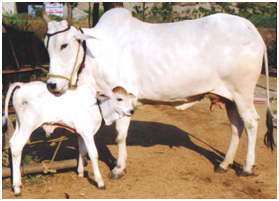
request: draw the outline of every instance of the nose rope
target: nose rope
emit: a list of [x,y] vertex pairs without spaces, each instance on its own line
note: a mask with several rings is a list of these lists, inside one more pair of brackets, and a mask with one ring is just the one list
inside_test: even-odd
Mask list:
[[[71,75],[70,78],[68,78],[64,76],[58,75],[54,75],[49,73],[47,74],[47,78],[54,77],[52,78],[56,78],[65,79],[69,81],[69,89],[72,89],[77,87],[75,83],[75,85],[72,85],[72,78],[75,71],[75,67],[77,63],[78,58],[80,49],[80,39],[78,42],[78,49],[75,61],[72,72],[71,71]],[[86,50],[86,45],[85,41],[83,41],[83,45],[84,53],[83,59],[79,67],[78,69],[77,67],[77,71],[79,71],[81,67],[84,63],[85,62]],[[70,29],[70,25],[68,28],[62,31],[51,34],[47,34],[48,38],[47,42],[47,46],[48,48],[49,37],[54,35],[60,33],[64,32]],[[84,32],[80,29],[80,30],[82,33]]]

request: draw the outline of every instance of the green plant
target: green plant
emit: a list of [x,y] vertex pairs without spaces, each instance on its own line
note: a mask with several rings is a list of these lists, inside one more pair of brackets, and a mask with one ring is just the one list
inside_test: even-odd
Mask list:
[[35,151],[33,151],[25,155],[23,159],[22,158],[22,162],[25,166],[26,165],[33,163],[34,164],[35,162],[35,164],[40,162],[40,160],[38,156],[37,157],[37,152]]
[[151,14],[156,17],[157,16],[163,17],[162,18],[162,20],[165,21],[171,21],[172,7],[171,3],[167,2],[163,2],[161,7],[157,7],[155,4],[151,9],[150,14]]
[[46,174],[48,175],[40,174],[31,174],[23,176],[23,178],[22,179],[24,184],[42,184],[45,179],[50,179],[48,178],[53,177],[53,174]]
[[[99,9],[99,19],[104,13],[104,9]],[[89,9],[85,9],[85,10],[82,11],[86,13],[89,14]],[[93,9],[92,7],[90,14],[91,13],[90,19],[92,19],[93,15],[92,17]]]
[[104,13],[104,9],[99,9],[99,19]]
[[58,15],[49,14],[50,17],[54,20],[59,21],[63,20],[63,17],[57,16]]
[[2,189],[7,189],[11,188],[11,184],[2,184]]
[[221,6],[221,12],[223,12],[231,14],[235,14],[235,9],[230,8],[231,4],[232,3],[226,2],[217,2],[216,4],[220,6]]
[[255,3],[247,2],[239,2],[237,5],[237,6],[239,9],[239,15],[243,17],[248,18],[252,16],[253,15],[249,10],[253,9],[251,10],[255,9]]
[[135,17],[142,19],[143,13],[144,12],[149,8],[147,7],[145,7],[144,10],[140,7],[142,6],[135,6],[132,8],[136,10],[134,11],[132,11],[132,15]]
[[34,175],[27,175],[24,177],[25,183],[32,184],[41,184],[43,182],[43,178],[44,179],[42,174],[38,174]]
[[252,15],[246,18],[248,19],[258,28],[274,28],[272,29],[276,28],[277,21],[277,17],[276,16],[272,16],[268,15],[267,16],[263,15]]
[[42,7],[37,7],[34,5],[32,5],[32,7],[35,12],[35,17],[41,17],[42,15]]
[[5,27],[9,27],[15,29],[19,31],[27,31],[31,24],[30,25],[26,19],[25,20],[27,14],[20,14],[22,15],[17,14],[13,14],[10,12],[6,12],[2,14],[2,20]]
[[178,16],[174,19],[178,21],[189,19],[191,19],[190,14],[191,10],[189,9],[186,10],[181,12],[186,14],[183,16]]

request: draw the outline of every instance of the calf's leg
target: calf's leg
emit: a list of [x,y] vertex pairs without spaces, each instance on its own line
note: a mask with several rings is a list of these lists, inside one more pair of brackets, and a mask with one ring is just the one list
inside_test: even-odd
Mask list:
[[84,141],[82,137],[78,135],[78,139],[79,151],[78,168],[77,167],[78,177],[83,177],[84,175],[84,160],[87,153],[87,151]]
[[12,172],[13,180],[12,182],[15,196],[19,196],[21,193],[21,192],[20,188],[22,184],[21,179],[21,175],[20,168],[22,152],[24,146],[27,142],[32,132],[32,130],[24,129],[19,129],[21,130],[16,129],[10,141],[10,145],[12,157]]

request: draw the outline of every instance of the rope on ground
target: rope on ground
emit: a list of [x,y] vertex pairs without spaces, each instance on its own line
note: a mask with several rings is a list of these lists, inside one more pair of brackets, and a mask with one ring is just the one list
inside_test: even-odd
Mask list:
[[54,160],[59,149],[62,142],[62,138],[65,136],[62,136],[57,147],[52,159],[48,166],[45,165],[44,160],[42,163],[45,169],[43,171],[45,174],[49,172],[54,173],[56,173],[56,170],[54,169],[50,169],[51,166]]
[[[70,139],[69,137],[64,136],[65,129],[64,131],[63,129],[63,133],[61,137],[55,139],[47,140],[40,140],[32,142],[26,143],[26,145],[31,145],[44,142],[49,142],[47,143],[54,142],[58,142],[59,140],[59,143],[56,148],[55,152],[52,158],[52,160],[46,160],[42,161],[42,163],[44,167],[43,173],[45,173],[45,174],[49,172],[52,173],[56,173],[56,170],[50,168],[54,160],[61,145],[62,141],[64,141]],[[2,148],[3,150],[7,150],[11,147],[9,146]],[[49,162],[49,163],[47,166],[46,163]],[[22,168],[24,168],[23,166]]]
[[[61,137],[55,139],[47,140],[40,140],[27,143],[25,144],[28,145],[33,145],[39,143],[48,142],[46,143],[53,142],[64,141],[70,139],[70,138],[65,136],[61,136]],[[3,148],[5,151],[5,149],[9,149],[11,147],[9,146]]]

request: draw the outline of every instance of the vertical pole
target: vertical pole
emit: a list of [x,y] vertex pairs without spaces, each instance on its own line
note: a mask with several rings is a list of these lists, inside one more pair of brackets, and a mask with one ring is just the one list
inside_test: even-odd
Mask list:
[[145,2],[143,2],[143,21],[145,21]]
[[88,28],[91,28],[90,18],[91,12],[91,5],[89,1],[89,9],[88,22]]
[[93,22],[92,27],[93,27],[98,23],[99,17],[99,3],[94,3],[93,8]]

